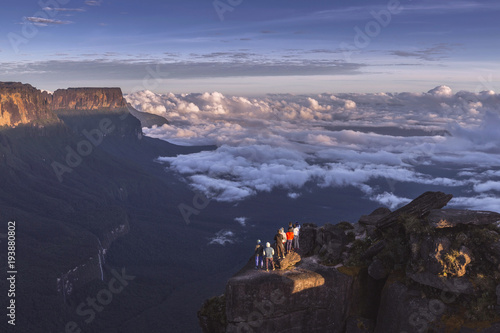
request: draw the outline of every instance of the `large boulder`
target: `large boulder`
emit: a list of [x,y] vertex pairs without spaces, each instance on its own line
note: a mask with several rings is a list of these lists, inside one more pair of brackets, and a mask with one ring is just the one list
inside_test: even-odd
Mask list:
[[311,223],[304,223],[300,229],[299,239],[300,241],[300,248],[303,254],[307,256],[313,254],[316,246],[317,226]]
[[378,221],[385,217],[391,213],[391,210],[387,208],[383,207],[382,207],[375,210],[371,213],[368,215],[362,215],[359,220],[358,223],[362,224],[363,225],[376,225]]
[[376,258],[371,262],[371,263],[368,268],[368,274],[373,278],[376,280],[380,280],[386,278],[388,274],[388,270],[384,265],[382,261]]
[[387,241],[383,240],[376,243],[371,246],[363,253],[362,258],[363,259],[371,259],[386,248],[386,242]]
[[416,272],[418,273],[407,272],[407,276],[414,281],[420,284],[432,287],[443,291],[452,293],[457,294],[464,294],[473,295],[475,294],[473,285],[468,279],[464,277],[458,278],[451,278],[442,276],[438,276],[429,272]]
[[445,206],[453,197],[451,194],[446,194],[442,192],[426,192],[409,203],[384,217],[377,222],[377,227],[380,229],[386,229],[392,226],[398,222],[402,216],[413,216],[420,219],[426,216],[434,209],[439,209]]
[[344,245],[347,243],[347,237],[344,230],[335,225],[328,223],[318,229],[316,236],[316,244],[320,246],[320,247],[331,242],[338,243]]
[[278,268],[281,270],[285,270],[295,266],[295,265],[301,261],[301,257],[298,253],[294,252],[292,252],[287,255],[286,255],[284,259],[279,259],[277,260],[278,264]]
[[452,228],[461,225],[476,225],[476,226],[493,224],[499,222],[500,222],[500,214],[495,212],[485,211],[477,211],[453,209],[435,209],[430,211],[428,218],[429,224],[436,228]]

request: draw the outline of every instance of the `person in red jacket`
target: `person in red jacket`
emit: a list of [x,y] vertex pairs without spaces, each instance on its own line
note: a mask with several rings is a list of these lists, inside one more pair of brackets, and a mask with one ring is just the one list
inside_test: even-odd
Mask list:
[[286,245],[287,251],[287,255],[291,252],[292,244],[292,243],[294,236],[293,228],[289,228],[287,233],[286,234],[287,240]]

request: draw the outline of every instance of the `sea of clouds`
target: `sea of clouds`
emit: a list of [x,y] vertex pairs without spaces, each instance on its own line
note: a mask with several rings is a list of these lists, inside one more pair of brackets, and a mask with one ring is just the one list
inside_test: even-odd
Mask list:
[[146,135],[181,145],[216,145],[218,149],[193,154],[157,158],[170,169],[186,177],[193,187],[216,201],[239,202],[264,191],[270,191],[277,188],[286,189],[290,198],[299,200],[306,184],[321,187],[336,187],[355,186],[366,198],[393,209],[410,201],[402,188],[419,185],[424,192],[428,187],[448,189],[455,193],[451,206],[475,209],[500,211],[500,101],[500,95],[490,91],[474,93],[462,91],[455,93],[447,86],[439,86],[426,93],[330,94],[310,95],[269,95],[259,98],[227,96],[217,92],[200,94],[156,94],[150,91],[137,92],[126,96],[127,101],[137,110],[157,114],[169,120],[169,125],[142,129]]

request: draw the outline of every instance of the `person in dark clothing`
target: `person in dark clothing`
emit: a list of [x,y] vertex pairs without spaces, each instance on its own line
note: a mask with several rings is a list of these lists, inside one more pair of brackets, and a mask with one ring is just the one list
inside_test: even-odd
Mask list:
[[264,248],[262,245],[260,240],[257,240],[257,244],[255,248],[255,269],[259,269],[258,268],[260,262],[260,267],[263,268],[263,252]]
[[280,229],[278,229],[277,233],[274,237],[274,239],[276,243],[276,250],[278,259],[286,257],[285,256],[284,251],[283,240],[283,236],[280,231]]

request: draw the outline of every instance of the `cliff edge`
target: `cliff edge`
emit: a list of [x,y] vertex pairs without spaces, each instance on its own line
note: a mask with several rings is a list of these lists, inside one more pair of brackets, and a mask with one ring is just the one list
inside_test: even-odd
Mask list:
[[53,113],[51,108],[52,96],[46,92],[41,91],[28,84],[24,84],[16,82],[0,82],[0,126],[6,126],[13,127],[24,124],[45,125],[59,122],[58,117]]
[[295,264],[285,268],[278,264],[278,270],[269,273],[252,269],[251,262],[228,281],[225,294],[206,301],[198,315],[203,332],[336,332],[340,333],[433,332],[500,332],[500,214],[494,212],[448,209],[443,209],[453,196],[438,192],[426,192],[407,205],[393,212],[385,208],[378,209],[369,215],[362,216],[357,223],[342,222],[335,225],[328,224],[321,227],[305,223],[300,230],[301,249],[294,255],[299,257]]
[[53,95],[51,108],[58,114],[70,114],[81,113],[81,111],[86,111],[86,113],[93,113],[94,111],[105,112],[127,112],[127,104],[123,96],[120,88],[69,88],[67,89],[59,89],[55,91]]
[[[0,82],[0,127],[8,127],[13,128],[23,126],[30,135],[36,134],[40,135],[40,128],[56,125],[60,129],[52,132],[59,134],[65,131],[61,129],[63,122],[75,132],[81,132],[85,126],[95,126],[87,121],[92,118],[114,117],[119,116],[120,133],[123,135],[142,136],[141,127],[161,126],[169,123],[165,118],[152,114],[135,110],[125,99],[120,88],[78,88],[58,89],[53,94],[39,90],[30,85],[17,82]],[[132,115],[126,121],[122,121],[127,117],[124,115]],[[47,134],[47,127],[42,133]]]

